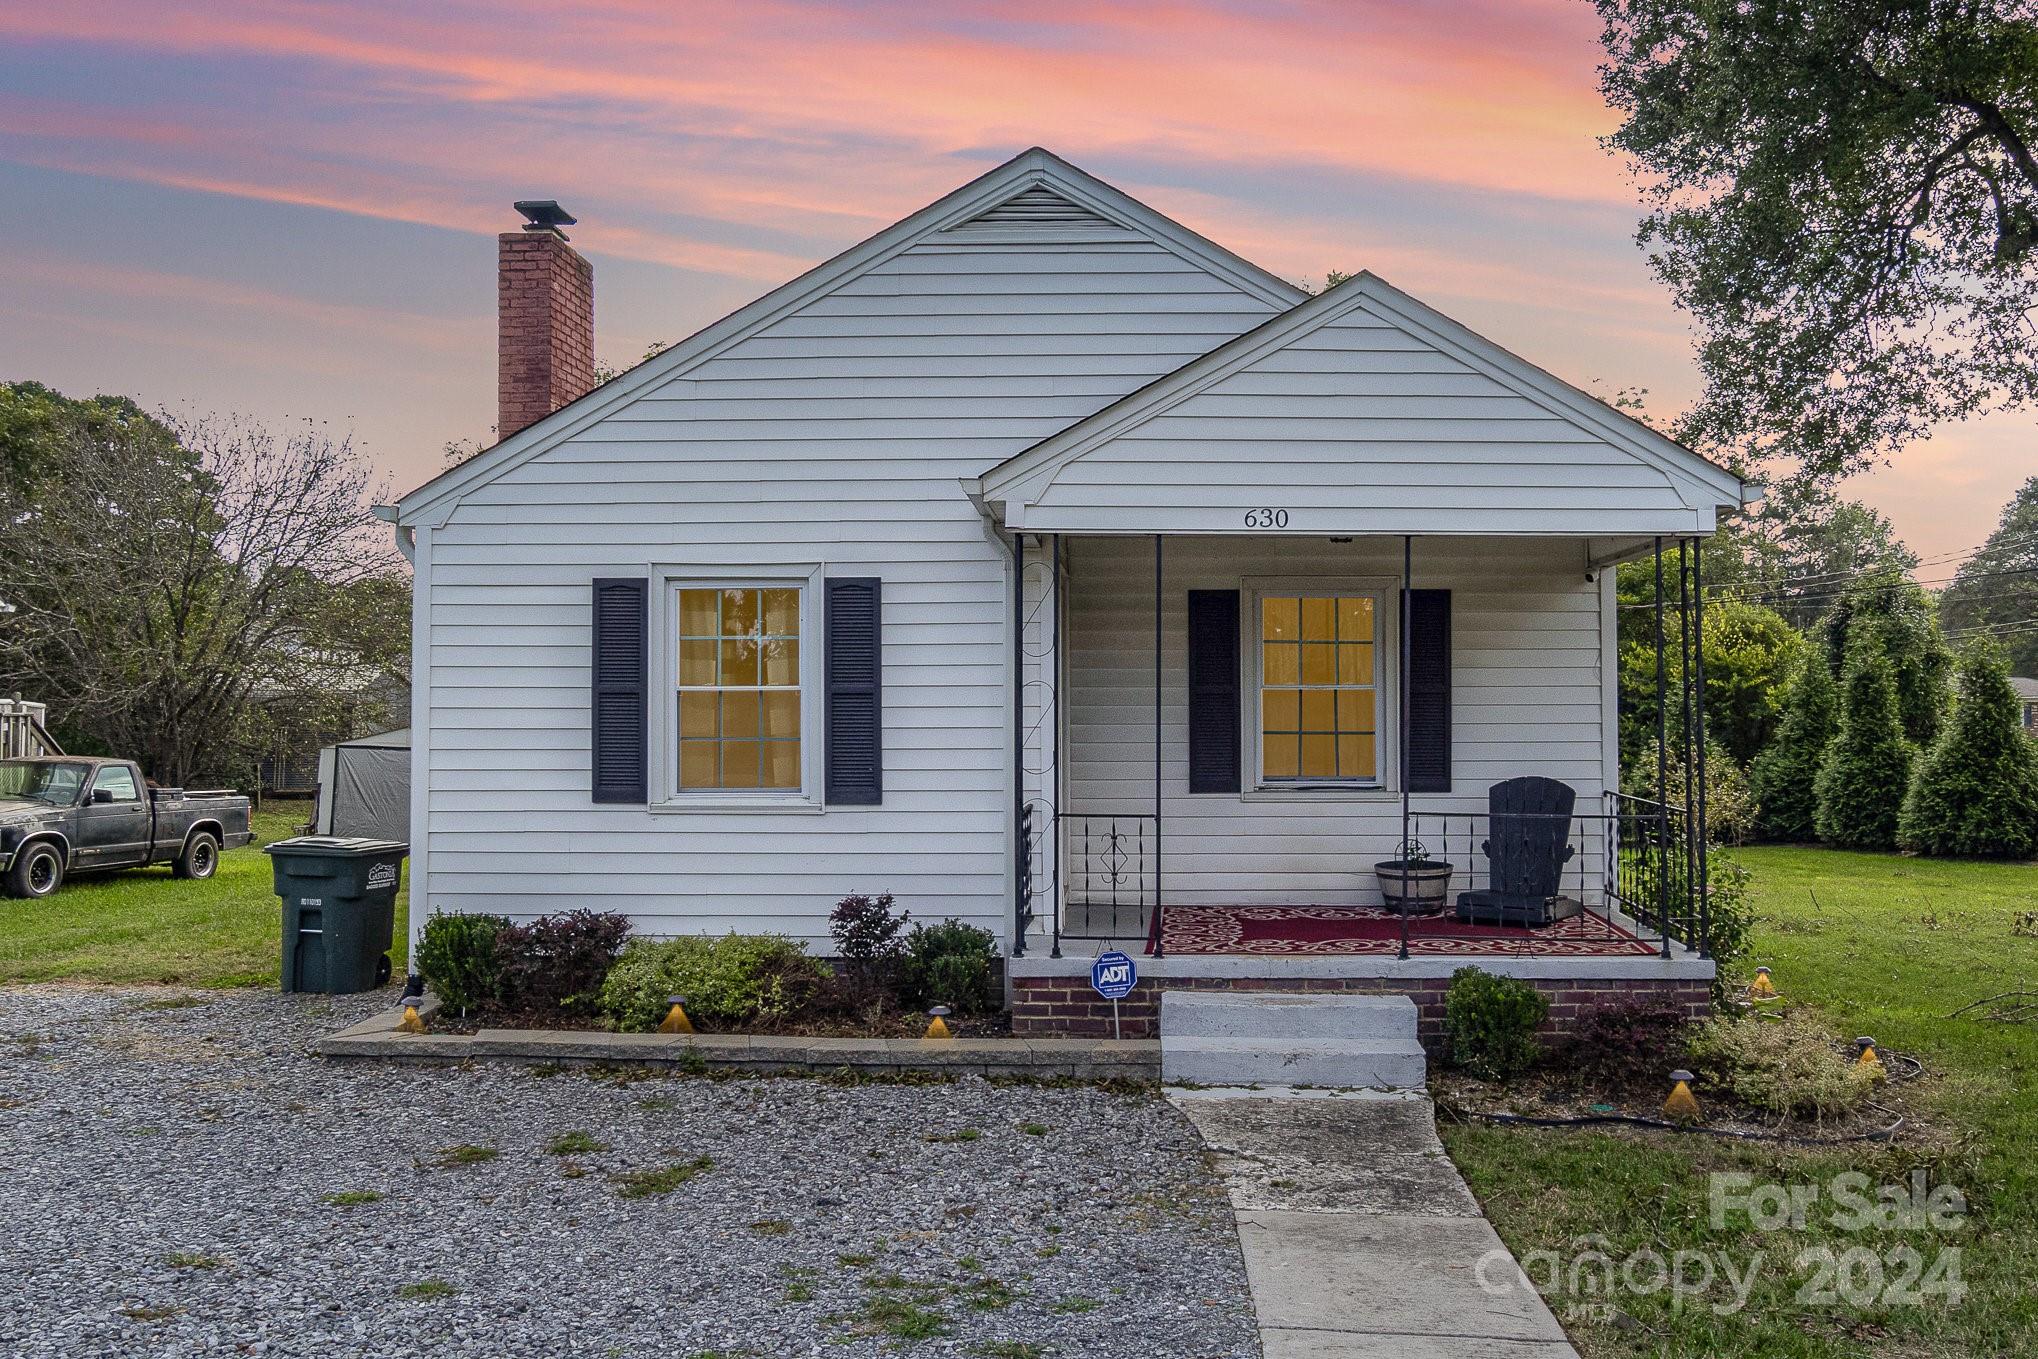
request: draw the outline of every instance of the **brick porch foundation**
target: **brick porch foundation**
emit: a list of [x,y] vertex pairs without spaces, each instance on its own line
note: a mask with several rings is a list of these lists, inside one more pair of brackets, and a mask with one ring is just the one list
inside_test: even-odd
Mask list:
[[[1434,1052],[1442,1038],[1445,995],[1454,969],[1468,965],[1523,978],[1551,1000],[1545,1034],[1568,1033],[1582,1013],[1614,1003],[1645,998],[1699,1019],[1710,1012],[1711,963],[1687,954],[1675,959],[1480,960],[1344,958],[1264,959],[1209,955],[1161,960],[1138,959],[1141,979],[1133,994],[1118,1004],[1124,1038],[1156,1038],[1161,993],[1166,990],[1238,990],[1312,994],[1400,994],[1410,996],[1419,1011],[1419,1038]],[[1112,1005],[1090,988],[1087,958],[1028,958],[1007,960],[1012,982],[1012,1021],[1015,1035],[1034,1037],[1112,1037]]]

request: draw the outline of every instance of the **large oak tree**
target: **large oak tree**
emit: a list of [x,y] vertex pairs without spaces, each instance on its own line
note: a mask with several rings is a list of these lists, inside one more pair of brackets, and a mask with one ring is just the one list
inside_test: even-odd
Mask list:
[[1686,440],[1750,462],[1780,457],[1811,478],[1824,481],[1867,466],[1945,421],[2028,404],[2038,389],[2038,0],[1594,0],[1604,22],[1603,94],[1626,119],[1608,143],[1631,158],[1652,208],[1638,233],[1656,271],[1699,327],[1704,393],[1681,427]]

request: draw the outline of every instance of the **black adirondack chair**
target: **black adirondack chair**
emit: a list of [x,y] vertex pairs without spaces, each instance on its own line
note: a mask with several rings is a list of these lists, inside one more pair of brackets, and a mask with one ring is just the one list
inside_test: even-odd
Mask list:
[[1575,792],[1568,784],[1539,776],[1524,776],[1502,782],[1489,789],[1489,839],[1481,846],[1490,866],[1490,887],[1459,894],[1456,915],[1464,923],[1539,927],[1580,913],[1583,903],[1561,895],[1562,870],[1577,851],[1569,842]]

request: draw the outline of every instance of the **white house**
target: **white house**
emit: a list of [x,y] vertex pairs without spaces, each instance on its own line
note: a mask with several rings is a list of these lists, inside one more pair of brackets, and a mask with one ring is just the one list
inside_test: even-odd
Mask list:
[[[1148,972],[1213,986],[1236,978],[1429,995],[1467,953],[1564,992],[1658,985],[1694,1005],[1712,968],[1698,953],[1697,795],[1667,807],[1617,799],[1614,562],[1659,552],[1688,598],[1700,540],[1751,494],[1740,479],[1369,275],[1313,297],[1037,148],[1003,165],[591,392],[592,273],[557,230],[572,221],[546,203],[502,243],[503,441],[386,509],[416,570],[412,921],[438,909],[528,915],[586,905],[629,912],[647,933],[782,931],[827,952],[827,911],[848,892],[893,891],[917,916],[965,918],[1005,941],[1023,1027],[1093,1025],[1076,975],[1106,940],[1156,951]],[[1385,915],[1374,868],[1411,836],[1455,868],[1454,893],[1490,883],[1488,788],[1530,774],[1565,784],[1561,897],[1583,911],[1546,928]]]

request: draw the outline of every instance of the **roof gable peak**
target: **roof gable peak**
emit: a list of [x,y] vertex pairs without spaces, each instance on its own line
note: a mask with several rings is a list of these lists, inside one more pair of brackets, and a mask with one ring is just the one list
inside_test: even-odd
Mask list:
[[[1300,289],[1036,145],[750,303],[401,497],[389,518],[406,525],[442,523],[463,494],[594,424],[613,410],[924,241],[934,239],[969,241],[1019,240],[1033,242],[1151,239],[1271,306],[1286,309],[1305,296]],[[1002,220],[970,225],[1004,212]],[[1025,199],[1028,206],[1005,211]]]

